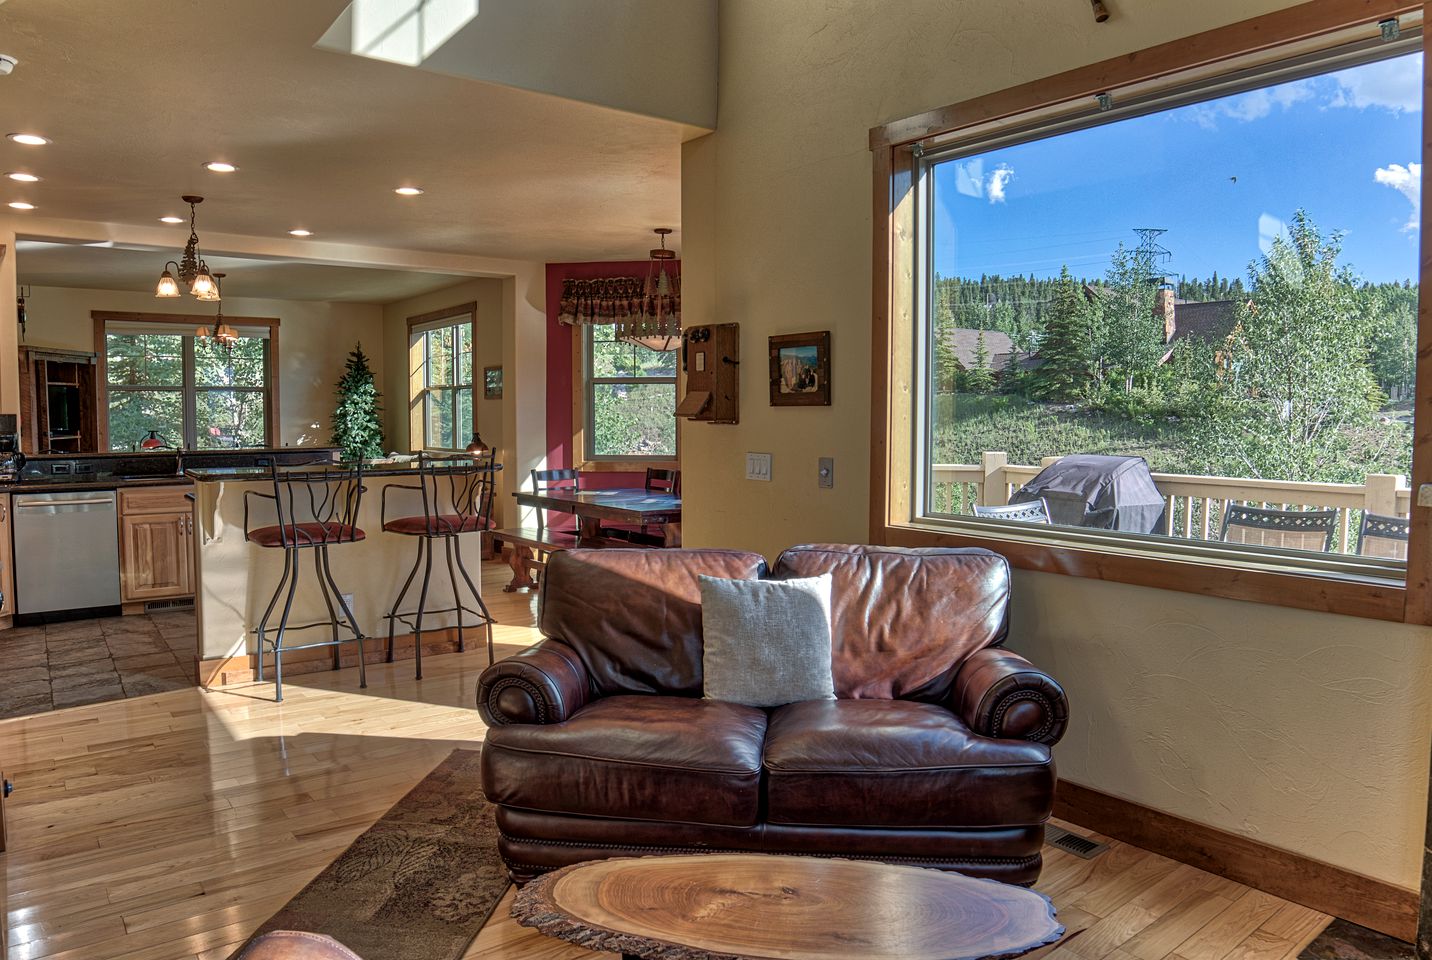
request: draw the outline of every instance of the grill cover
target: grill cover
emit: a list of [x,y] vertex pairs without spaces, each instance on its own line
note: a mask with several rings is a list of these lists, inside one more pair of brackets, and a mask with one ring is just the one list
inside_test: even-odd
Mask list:
[[1144,458],[1091,455],[1068,455],[1046,468],[1011,496],[1009,502],[1013,505],[1045,499],[1052,524],[1147,533],[1162,532],[1165,520],[1165,499],[1156,487]]

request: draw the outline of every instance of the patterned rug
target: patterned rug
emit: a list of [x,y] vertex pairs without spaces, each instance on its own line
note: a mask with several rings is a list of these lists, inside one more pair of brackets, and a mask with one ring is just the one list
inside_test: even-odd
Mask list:
[[1298,955],[1298,960],[1415,960],[1415,951],[1412,945],[1341,919],[1334,919],[1326,929]]
[[497,850],[493,807],[485,799],[480,787],[480,750],[455,750],[321,873],[253,934],[282,929],[326,933],[367,960],[457,960],[476,936],[510,884]]

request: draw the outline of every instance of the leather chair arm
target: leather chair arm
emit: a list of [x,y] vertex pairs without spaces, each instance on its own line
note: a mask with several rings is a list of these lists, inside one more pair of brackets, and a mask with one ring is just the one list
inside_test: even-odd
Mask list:
[[544,639],[532,647],[489,666],[481,675],[477,692],[477,706],[483,720],[490,726],[510,724],[550,724],[562,722],[587,703],[590,695],[590,682],[585,666],[571,647],[554,639]]
[[985,648],[969,657],[957,673],[951,697],[953,709],[975,733],[994,738],[1029,740],[1052,745],[1060,740],[1068,724],[1068,703],[1064,691],[1054,679],[1017,654],[1000,648]]

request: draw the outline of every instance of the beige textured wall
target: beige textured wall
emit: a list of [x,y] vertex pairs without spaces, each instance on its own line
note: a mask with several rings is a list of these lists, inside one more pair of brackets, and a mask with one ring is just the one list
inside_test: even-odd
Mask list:
[[[1289,0],[1123,0],[1107,25],[1096,25],[1084,0],[908,0],[879,4],[850,0],[728,0],[722,4],[718,133],[686,144],[683,155],[683,273],[686,322],[738,322],[742,325],[741,424],[683,424],[684,542],[751,548],[770,554],[804,540],[868,540],[870,430],[871,164],[867,136],[873,125],[1283,7]],[[1432,631],[1052,576],[1022,575],[1017,579],[1013,646],[1031,653],[1067,685],[1073,705],[1073,728],[1056,752],[1062,774],[1073,781],[1414,888],[1426,790]],[[770,408],[766,398],[764,348],[770,334],[832,330],[834,403],[829,409]],[[743,480],[745,451],[775,453],[772,483]],[[836,489],[816,488],[816,459],[836,457]]]
[[[335,385],[343,371],[348,352],[361,340],[382,388],[384,372],[383,310],[377,305],[230,297],[224,299],[225,315],[279,317],[279,445],[327,445],[331,438],[331,417],[335,404]],[[160,300],[146,293],[35,286],[27,303],[27,345],[41,345],[83,350],[93,350],[92,310],[182,314],[213,315],[214,307],[186,297],[178,300]]]

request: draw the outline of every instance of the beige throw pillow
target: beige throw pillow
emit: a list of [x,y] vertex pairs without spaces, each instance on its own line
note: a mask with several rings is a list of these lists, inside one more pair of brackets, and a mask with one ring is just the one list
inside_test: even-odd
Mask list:
[[699,576],[702,601],[704,697],[756,707],[774,707],[797,701],[833,699],[831,612],[831,575],[778,581],[724,579]]

